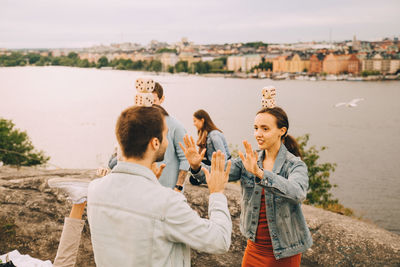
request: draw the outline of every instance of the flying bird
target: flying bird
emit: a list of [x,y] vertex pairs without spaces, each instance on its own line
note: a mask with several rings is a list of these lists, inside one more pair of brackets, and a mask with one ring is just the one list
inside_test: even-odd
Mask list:
[[362,101],[365,99],[363,98],[357,98],[355,99],[354,99],[349,102],[341,102],[336,104],[335,107],[345,106],[348,107],[356,107],[358,102]]

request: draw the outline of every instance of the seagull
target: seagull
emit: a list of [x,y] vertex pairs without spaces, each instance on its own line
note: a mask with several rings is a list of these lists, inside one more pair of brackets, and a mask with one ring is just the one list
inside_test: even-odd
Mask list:
[[335,107],[345,106],[348,107],[356,107],[358,102],[361,101],[365,100],[363,99],[365,98],[358,98],[351,100],[352,101],[345,103],[347,102],[341,102],[336,104]]

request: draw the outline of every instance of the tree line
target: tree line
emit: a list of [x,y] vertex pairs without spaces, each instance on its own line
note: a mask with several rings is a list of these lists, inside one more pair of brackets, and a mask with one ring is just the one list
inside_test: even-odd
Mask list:
[[48,56],[41,55],[37,53],[29,53],[25,54],[18,52],[13,52],[9,55],[0,55],[0,66],[6,67],[17,66],[25,66],[29,65],[34,66],[66,66],[86,68],[97,68],[110,67],[119,70],[127,70],[150,71],[159,72],[163,71],[173,73],[179,73],[183,72],[190,73],[197,73],[201,74],[206,73],[232,73],[233,71],[226,70],[226,65],[227,57],[223,57],[217,58],[211,61],[200,61],[189,64],[188,61],[179,61],[173,66],[162,67],[163,66],[160,60],[142,60],[134,61],[130,59],[122,59],[122,58],[110,60],[105,56],[103,56],[96,62],[91,62],[87,59],[81,59],[77,53],[71,52],[65,56],[52,56],[51,52]]

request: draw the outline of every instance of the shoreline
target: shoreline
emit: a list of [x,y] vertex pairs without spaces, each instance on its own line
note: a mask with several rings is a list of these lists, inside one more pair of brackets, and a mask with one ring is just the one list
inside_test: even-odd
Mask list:
[[338,81],[361,82],[377,82],[396,81],[400,81],[400,74],[396,75],[371,75],[366,77],[356,76],[349,76],[345,74],[333,75],[334,74],[326,75],[296,74],[290,73],[282,73],[276,74],[270,73],[268,76],[261,73],[256,74],[254,73],[201,73],[203,74],[182,72],[178,73],[162,72],[158,72],[142,70],[120,70],[110,67],[95,68],[93,67],[87,68],[72,66],[50,65],[46,66],[26,65],[24,66],[0,66],[0,68],[16,68],[33,67],[37,68],[50,67],[59,67],[83,69],[109,70],[118,71],[139,72],[148,73],[159,76],[171,75],[184,76],[190,76],[212,78],[224,78],[245,79],[264,80],[262,79],[277,81],[310,81],[314,82],[323,81],[327,81],[331,82]]

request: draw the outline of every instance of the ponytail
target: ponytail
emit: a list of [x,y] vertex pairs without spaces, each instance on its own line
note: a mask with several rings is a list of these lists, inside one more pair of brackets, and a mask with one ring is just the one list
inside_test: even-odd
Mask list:
[[296,139],[291,136],[286,134],[286,135],[282,137],[283,142],[285,146],[288,150],[289,152],[298,157],[301,157],[302,159],[302,156],[300,152],[300,148],[296,140]]
[[263,108],[256,114],[266,113],[270,114],[276,118],[277,127],[280,129],[284,127],[287,129],[285,134],[281,137],[283,143],[288,150],[289,152],[298,157],[302,157],[300,152],[300,148],[295,138],[287,134],[287,132],[289,128],[289,122],[288,117],[286,113],[282,108],[276,106],[274,107],[268,108]]

